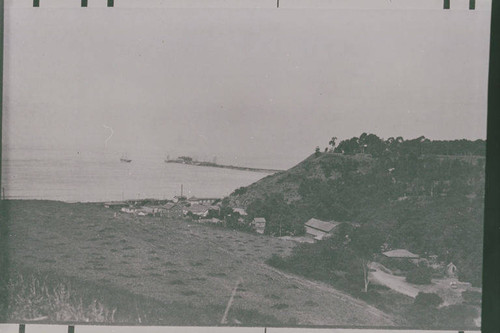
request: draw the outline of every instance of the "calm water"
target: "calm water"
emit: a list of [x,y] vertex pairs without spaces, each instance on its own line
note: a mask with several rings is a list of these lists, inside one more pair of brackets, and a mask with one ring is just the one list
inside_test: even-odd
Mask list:
[[76,202],[100,201],[145,198],[170,198],[179,194],[182,183],[185,195],[203,197],[223,197],[239,187],[248,185],[266,176],[266,173],[262,173],[164,163],[164,156],[149,155],[130,157],[134,160],[130,164],[119,161],[121,154],[110,152],[83,152],[36,150],[10,150],[4,152],[2,160],[2,184],[7,198],[20,199],[43,199]]

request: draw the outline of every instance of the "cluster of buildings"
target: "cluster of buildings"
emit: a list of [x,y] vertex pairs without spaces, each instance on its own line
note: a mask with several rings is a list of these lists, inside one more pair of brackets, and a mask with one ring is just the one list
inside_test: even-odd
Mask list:
[[[115,202],[105,203],[105,207],[118,209],[122,212],[132,214],[139,216],[155,216],[169,218],[182,218],[180,217],[191,215],[203,220],[207,217],[210,210],[219,210],[220,206],[216,202],[220,199],[216,198],[198,198],[194,197],[188,198],[180,196],[175,196],[173,200],[165,203],[149,204],[145,204],[126,202]],[[211,221],[213,219],[206,219]]]
[[[201,223],[223,224],[223,220],[213,217],[208,217],[210,211],[220,211],[220,199],[216,198],[204,198],[175,196],[172,201],[160,204],[153,204],[141,205],[136,203],[122,202],[115,202],[105,203],[105,207],[118,209],[123,212],[140,216],[155,216],[169,218],[195,217]],[[306,236],[314,240],[321,240],[330,237],[341,223],[334,221],[324,221],[312,218],[305,223],[306,232]],[[256,233],[264,234],[267,222],[264,217],[254,217],[249,224]],[[239,221],[246,224],[248,213],[242,208],[232,208],[233,212],[239,214]]]
[[[193,217],[200,223],[219,224],[224,224],[223,220],[209,215],[210,211],[220,211],[220,200],[217,198],[175,197],[172,201],[160,204],[154,204],[140,205],[136,203],[122,202],[115,202],[105,203],[105,207],[119,210],[125,213],[133,214],[139,216],[155,216],[169,218]],[[305,238],[313,242],[323,240],[332,236],[341,224],[348,224],[355,228],[359,227],[361,224],[349,222],[325,221],[311,217],[305,224]],[[408,262],[418,265],[423,261],[430,266],[432,266],[432,258],[426,259],[405,249],[394,249],[380,253],[386,260],[402,262]],[[264,217],[255,217],[249,222],[247,212],[242,208],[234,208],[231,210],[239,215],[239,222],[243,224],[248,223],[256,233],[264,234],[267,222]],[[449,263],[445,268],[445,275],[449,277],[456,277],[457,273],[457,268],[453,263]]]

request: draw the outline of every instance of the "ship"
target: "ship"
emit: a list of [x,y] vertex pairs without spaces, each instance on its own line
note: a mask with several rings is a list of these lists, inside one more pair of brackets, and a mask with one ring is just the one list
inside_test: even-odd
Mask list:
[[132,160],[127,157],[126,154],[123,154],[121,158],[120,157],[120,161],[126,163],[130,163]]

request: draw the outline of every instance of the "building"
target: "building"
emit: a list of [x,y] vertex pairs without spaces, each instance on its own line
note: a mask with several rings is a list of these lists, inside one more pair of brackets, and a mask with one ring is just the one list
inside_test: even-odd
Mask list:
[[306,236],[310,237],[316,240],[321,240],[331,236],[334,230],[337,226],[341,224],[340,222],[331,221],[329,222],[320,220],[318,219],[312,218],[305,223],[306,232]]
[[393,260],[405,261],[409,261],[415,264],[418,264],[420,257],[418,254],[411,253],[411,252],[405,249],[397,249],[388,251],[382,253],[384,256]]
[[151,207],[146,206],[142,206],[144,207],[141,207],[136,210],[137,214],[138,215],[143,216],[150,215],[154,215],[155,211],[155,209]]
[[209,219],[199,219],[198,222],[201,223],[205,223],[214,224],[216,225],[223,224],[223,221],[217,218],[213,218]]
[[189,213],[191,213],[194,215],[201,217],[206,217],[211,207],[209,206],[197,204],[192,204],[191,206],[183,208],[183,214],[186,215]]
[[126,202],[108,202],[104,203],[104,205],[105,208],[110,208],[121,209],[123,207],[127,207],[130,205]]
[[451,261],[446,267],[446,275],[451,278],[456,278],[457,276],[457,268]]
[[211,205],[216,201],[220,199],[218,198],[198,198],[194,196],[193,196],[188,199],[188,201],[192,204]]
[[255,217],[251,223],[251,224],[254,230],[258,233],[263,234],[265,230],[266,223],[266,219],[262,217],[257,217],[256,219]]
[[246,209],[240,208],[233,208],[233,212],[241,214],[239,215],[242,216],[246,216],[248,215],[246,211],[244,210]]
[[170,203],[170,202],[163,205],[161,210],[160,213],[161,216],[167,218],[179,218],[183,217],[183,206],[180,204],[174,203]]
[[134,214],[136,213],[136,209],[134,208],[126,207],[122,207],[121,210],[122,212],[130,214]]

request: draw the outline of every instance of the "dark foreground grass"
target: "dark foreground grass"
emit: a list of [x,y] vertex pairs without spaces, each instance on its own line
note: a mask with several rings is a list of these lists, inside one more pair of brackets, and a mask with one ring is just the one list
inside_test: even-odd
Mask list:
[[[225,310],[225,304],[212,304],[202,307],[192,303],[175,301],[170,303],[162,302],[152,298],[134,294],[124,289],[117,288],[105,282],[98,284],[70,277],[59,276],[52,273],[35,271],[28,269],[17,269],[10,274],[10,278],[6,287],[8,291],[8,304],[6,318],[7,322],[73,323],[100,323],[126,325],[174,325],[179,326],[218,325]],[[282,324],[273,316],[261,314],[257,311],[237,308],[232,308],[229,314],[229,325],[239,324],[247,326],[260,325],[278,326]]]

